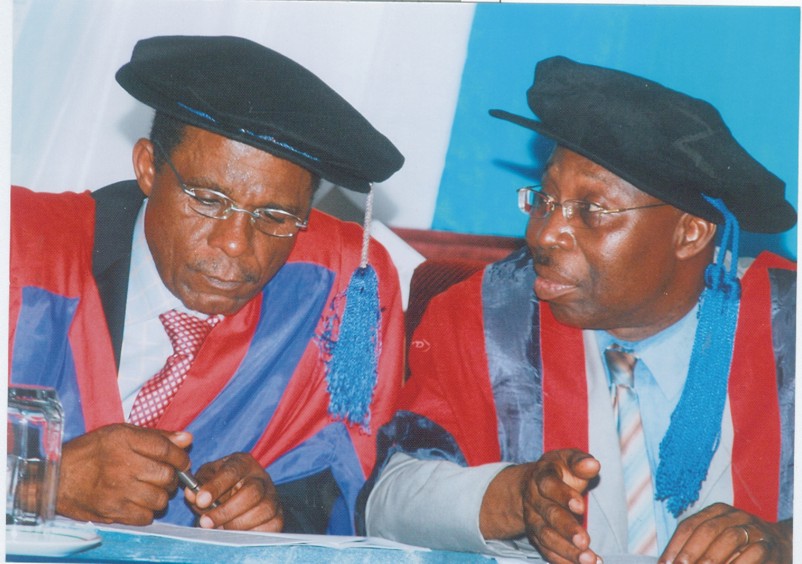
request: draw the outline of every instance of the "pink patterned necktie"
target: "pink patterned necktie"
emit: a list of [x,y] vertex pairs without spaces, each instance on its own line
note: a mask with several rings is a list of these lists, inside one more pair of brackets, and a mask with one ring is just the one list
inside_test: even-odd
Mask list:
[[129,422],[142,427],[153,427],[158,421],[183,382],[196,355],[207,335],[220,320],[220,316],[211,316],[206,321],[173,309],[159,316],[175,351],[167,359],[163,368],[143,385],[136,398],[129,416]]
[[611,374],[613,386],[613,408],[617,423],[621,450],[628,518],[628,552],[635,554],[657,556],[657,544],[652,477],[647,454],[638,398],[634,383],[634,371],[638,358],[614,345],[605,351],[605,359]]

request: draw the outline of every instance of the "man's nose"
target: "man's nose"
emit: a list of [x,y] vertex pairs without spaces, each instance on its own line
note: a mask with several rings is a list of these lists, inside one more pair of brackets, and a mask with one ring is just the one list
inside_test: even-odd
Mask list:
[[563,214],[563,208],[558,206],[547,218],[535,218],[531,217],[527,226],[526,237],[527,242],[530,247],[551,248],[558,248],[569,249],[573,247],[575,243],[573,228]]
[[208,244],[212,247],[222,249],[228,256],[235,257],[240,256],[250,251],[255,230],[251,222],[251,218],[248,214],[232,211],[231,215],[226,219],[218,220],[214,220],[214,225],[208,238]]

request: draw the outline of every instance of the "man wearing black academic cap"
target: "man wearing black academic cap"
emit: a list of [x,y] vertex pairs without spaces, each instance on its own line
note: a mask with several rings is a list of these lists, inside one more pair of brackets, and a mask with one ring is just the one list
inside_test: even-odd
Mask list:
[[[385,250],[362,235],[364,230],[311,209],[312,196],[321,178],[362,193],[392,175],[404,162],[396,148],[343,99],[304,67],[269,49],[239,37],[155,37],[140,41],[115,78],[131,95],[156,110],[150,138],[137,141],[132,152],[136,180],[120,182],[91,193],[40,194],[21,188],[12,189],[10,383],[55,386],[64,407],[65,434],[56,512],[79,520],[144,524],[154,520],[212,528],[352,533],[355,497],[375,459],[372,432],[389,419],[402,372],[402,316],[397,275]],[[193,490],[190,477],[178,477],[184,471],[194,474],[201,487]]]
[[777,233],[793,227],[797,212],[784,198],[784,183],[758,163],[737,143],[713,106],[634,75],[554,57],[538,63],[528,99],[537,121],[494,109],[491,114],[539,132],[557,142],[539,184],[518,191],[520,209],[529,215],[525,248],[434,298],[412,339],[409,361],[411,376],[402,394],[399,414],[380,432],[378,478],[365,506],[368,533],[432,546],[519,556],[536,550],[549,561],[594,563],[602,556],[629,553],[661,558],[668,562],[791,562],[796,264],[766,252],[751,262],[738,259],[738,229]]

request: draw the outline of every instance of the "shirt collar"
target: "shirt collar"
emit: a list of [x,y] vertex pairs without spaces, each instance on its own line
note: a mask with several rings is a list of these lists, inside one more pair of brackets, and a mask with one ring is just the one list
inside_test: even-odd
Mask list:
[[645,339],[633,342],[617,339],[606,331],[599,330],[594,331],[600,352],[615,343],[632,352],[641,359],[664,394],[668,398],[679,397],[685,384],[698,323],[698,302],[685,316],[659,333]]

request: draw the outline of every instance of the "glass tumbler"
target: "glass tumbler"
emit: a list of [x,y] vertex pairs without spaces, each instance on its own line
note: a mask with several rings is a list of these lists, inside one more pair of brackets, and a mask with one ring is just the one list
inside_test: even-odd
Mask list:
[[8,391],[7,434],[7,472],[6,525],[25,527],[26,531],[43,529],[54,520],[63,433],[63,411],[55,389],[41,386],[25,385],[9,385]]

